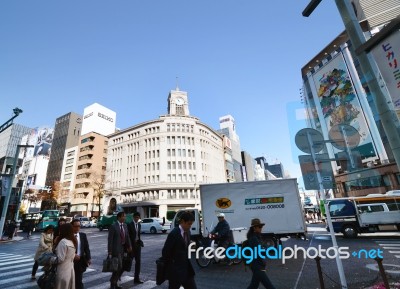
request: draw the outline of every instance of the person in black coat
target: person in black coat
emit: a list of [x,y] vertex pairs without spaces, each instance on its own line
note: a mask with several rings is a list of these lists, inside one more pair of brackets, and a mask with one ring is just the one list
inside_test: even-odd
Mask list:
[[133,220],[128,225],[128,229],[130,240],[131,240],[132,250],[131,256],[135,259],[135,267],[134,280],[134,284],[141,284],[144,282],[139,279],[141,264],[141,247],[143,247],[143,242],[141,239],[140,230],[141,232],[141,225],[139,221],[140,219],[140,213],[136,211],[133,215]]
[[74,235],[77,240],[77,250],[76,254],[74,258],[75,283],[75,289],[82,289],[84,288],[82,280],[83,276],[83,272],[85,272],[87,268],[91,263],[91,255],[88,240],[86,234],[81,232],[80,231],[81,224],[79,219],[74,219],[71,223],[73,227],[73,231]]
[[[258,256],[258,257],[254,259],[251,263],[250,267],[253,273],[250,285],[246,289],[255,289],[259,288],[260,283],[267,289],[275,289],[268,277],[265,270],[266,264],[265,260]],[[261,233],[262,229],[265,224],[260,221],[257,217],[256,219],[252,219],[250,228],[247,234],[248,243],[248,247],[253,248],[259,247],[257,246],[262,244]]]
[[197,289],[197,287],[194,278],[195,273],[189,258],[188,257],[188,247],[190,243],[190,228],[194,221],[194,216],[189,212],[185,212],[181,214],[179,226],[174,228],[169,234],[162,250],[162,256],[166,263],[166,276],[169,281],[169,289],[179,289],[181,285],[186,289]]

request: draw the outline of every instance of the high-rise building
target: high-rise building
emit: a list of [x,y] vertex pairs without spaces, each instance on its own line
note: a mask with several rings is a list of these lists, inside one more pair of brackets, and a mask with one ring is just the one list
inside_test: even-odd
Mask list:
[[[67,195],[71,202],[70,214],[75,214],[94,217],[99,217],[99,205],[102,201],[102,195],[104,192],[107,158],[108,139],[107,135],[115,132],[116,116],[115,112],[97,103],[94,103],[84,109],[84,115],[82,123],[82,134],[79,140],[79,144],[76,150],[75,169],[72,164],[65,166],[63,178],[66,182],[64,180],[64,185],[71,187],[71,183],[67,181],[69,177],[73,178],[73,189]],[[74,152],[70,151],[70,162],[72,162]]]
[[55,123],[54,130],[54,134],[52,147],[47,172],[46,182],[46,186],[52,186],[56,181],[60,181],[65,150],[78,145],[79,137],[81,133],[82,121],[82,116],[73,112],[71,112],[57,118]]
[[199,205],[199,196],[198,191],[201,184],[226,182],[223,137],[213,129],[195,117],[189,114],[189,103],[187,93],[178,89],[169,92],[168,101],[168,115],[161,115],[158,119],[147,121],[109,135],[109,144],[107,160],[107,195],[103,213],[112,212],[115,208],[116,203],[122,206],[127,212],[140,211],[144,217],[167,217],[167,211],[192,206]]
[[226,170],[227,178],[228,182],[243,181],[243,177],[241,171],[241,162],[242,164],[241,156],[240,139],[236,132],[236,127],[234,118],[230,115],[226,115],[219,118],[220,128],[218,132],[226,137],[225,142],[224,140],[225,145],[226,163]]
[[0,173],[4,174],[6,173],[10,173],[11,171],[17,147],[20,143],[23,136],[29,133],[31,129],[25,126],[14,123],[4,131],[0,133]]
[[[360,68],[359,62],[346,32],[343,32],[302,68],[304,99],[305,106],[308,116],[307,120],[308,126],[320,132],[327,143],[323,152],[328,154],[330,159],[336,158],[337,162],[331,162],[332,168],[335,175],[335,193],[337,197],[356,196],[361,196],[373,193],[384,193],[387,189],[400,189],[400,183],[392,152],[390,148],[367,81]],[[339,143],[340,138],[346,143],[347,148]]]

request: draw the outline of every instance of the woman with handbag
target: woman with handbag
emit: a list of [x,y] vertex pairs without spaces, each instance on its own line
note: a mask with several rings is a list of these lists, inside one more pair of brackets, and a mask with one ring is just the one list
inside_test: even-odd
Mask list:
[[34,280],[37,278],[35,277],[38,267],[39,267],[38,260],[41,255],[46,252],[52,252],[53,246],[53,234],[54,228],[52,225],[48,225],[44,230],[40,238],[39,244],[34,257],[35,262],[32,269],[31,279]]
[[57,265],[57,270],[55,284],[55,289],[75,289],[75,280],[74,265],[73,261],[74,259],[77,246],[77,241],[73,233],[73,226],[69,223],[61,225],[59,231],[60,233],[58,241],[55,245],[56,245]]

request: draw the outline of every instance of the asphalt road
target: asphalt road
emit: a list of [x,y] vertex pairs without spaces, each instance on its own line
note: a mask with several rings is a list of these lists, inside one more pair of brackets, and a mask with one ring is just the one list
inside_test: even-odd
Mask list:
[[[390,234],[374,234],[364,235],[356,239],[344,239],[337,234],[338,247],[348,247],[349,258],[342,261],[345,272],[348,288],[366,288],[380,282],[380,278],[376,261],[370,258],[365,258],[365,252],[378,253],[378,249],[382,249],[384,267],[390,281],[400,281],[400,233]],[[0,243],[0,288],[38,288],[35,282],[30,281],[30,273],[33,263],[33,258],[39,239],[39,234],[35,233],[31,239],[12,242]],[[289,259],[283,264],[282,259],[268,260],[267,274],[277,289],[297,289],[320,288],[316,264],[315,260],[311,258],[304,259],[300,253],[298,257]],[[246,288],[251,278],[251,273],[243,264],[228,266],[224,264],[211,264],[208,268],[201,269],[193,260],[193,265],[196,271],[196,281],[199,289],[217,289]],[[107,231],[100,232],[95,228],[82,229],[88,236],[93,262],[90,268],[84,275],[85,289],[101,289],[109,288],[109,280],[111,273],[101,273],[102,262],[106,255],[106,249]],[[155,261],[161,254],[161,250],[167,235],[163,234],[143,234],[143,239],[145,246],[142,251],[142,268],[141,278],[146,283],[134,286],[136,289],[167,288],[167,282],[160,286],[155,286]],[[283,248],[292,248],[296,246],[307,249],[312,247],[326,249],[333,246],[329,235],[322,227],[310,224],[308,240],[288,239],[283,244]],[[341,288],[337,267],[335,259],[326,258],[321,261],[325,288]],[[133,288],[133,272],[124,272],[121,282],[123,288]],[[353,256],[354,251],[357,255]]]

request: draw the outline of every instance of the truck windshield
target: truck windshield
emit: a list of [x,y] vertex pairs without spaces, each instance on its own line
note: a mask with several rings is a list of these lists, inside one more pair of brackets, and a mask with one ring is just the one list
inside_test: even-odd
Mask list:
[[330,213],[332,217],[347,216],[355,215],[355,212],[354,207],[349,201],[345,200],[341,201],[332,201],[329,203],[329,207]]

